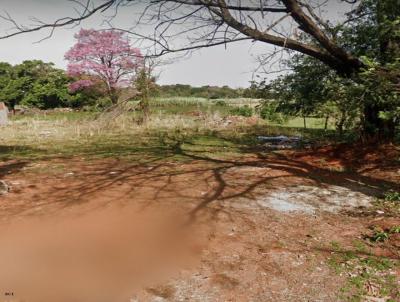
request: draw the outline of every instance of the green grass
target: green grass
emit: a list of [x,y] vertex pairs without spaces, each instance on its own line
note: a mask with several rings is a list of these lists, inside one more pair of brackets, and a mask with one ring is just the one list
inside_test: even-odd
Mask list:
[[[332,255],[329,261],[329,265],[339,274],[346,277],[346,282],[339,295],[340,301],[360,302],[365,301],[365,297],[371,295],[376,295],[379,297],[388,299],[384,301],[397,301],[400,297],[397,286],[395,272],[400,265],[399,261],[383,257],[379,257],[374,255],[369,251],[367,246],[361,241],[354,241],[352,250],[343,248],[337,242],[332,242]],[[370,293],[372,287],[375,293]]]
[[158,97],[160,98],[155,98],[152,102],[154,105],[159,106],[182,105],[199,105],[197,104],[210,105],[216,104],[220,101],[224,101],[226,104],[240,106],[247,105],[251,106],[258,105],[260,101],[257,99],[244,98],[224,99],[209,99],[205,98],[187,97]]
[[[232,112],[240,107],[248,106],[252,108],[259,104],[260,101],[256,99],[248,99],[244,98],[234,99],[215,99],[211,100],[203,98],[170,97],[172,98],[157,98],[151,101],[151,110],[156,113],[179,114],[186,114],[198,112],[209,113],[217,113],[223,116],[233,115]],[[288,121],[282,124],[278,124],[270,123],[271,125],[278,126],[303,129],[304,127],[304,123],[303,118],[299,117],[289,118]],[[307,129],[324,129],[325,123],[325,119],[321,118],[307,117],[306,120]],[[328,124],[328,130],[332,130],[334,128],[331,122]],[[218,105],[218,101],[222,101],[227,105]]]
[[224,116],[228,115],[230,110],[231,106],[220,106],[213,102],[204,99],[190,98],[192,99],[178,98],[169,98],[167,99],[157,99],[153,100],[150,104],[152,112],[156,113],[177,114],[192,114],[197,112],[206,113],[218,113]]
[[253,152],[256,147],[259,152],[262,144],[256,139],[260,135],[297,135],[301,133],[296,129],[263,124],[250,126],[221,127],[210,122],[196,121],[191,117],[173,116],[173,120],[168,118],[169,114],[160,115],[160,121],[157,114],[147,125],[139,126],[134,122],[132,113],[128,113],[119,120],[115,120],[110,126],[98,126],[93,115],[86,113],[72,112],[63,114],[32,116],[26,116],[18,119],[12,124],[4,128],[0,128],[0,136],[2,140],[0,144],[0,159],[4,160],[15,159],[30,160],[50,158],[80,156],[87,158],[102,158],[106,157],[121,158],[134,161],[152,158],[159,159],[163,158],[181,160],[194,155],[215,158],[233,158]]
[[124,157],[137,158],[178,156],[176,147],[178,143],[189,152],[206,154],[210,156],[236,156],[261,145],[256,136],[270,136],[274,135],[301,136],[312,141],[324,142],[336,139],[334,131],[322,129],[323,125],[323,119],[307,118],[308,129],[304,129],[301,118],[290,119],[285,125],[274,125],[262,120],[256,125],[249,126],[236,124],[231,127],[224,126],[223,117],[231,115],[232,109],[247,105],[254,107],[260,101],[249,99],[234,99],[210,100],[199,98],[158,98],[150,102],[151,114],[150,121],[145,125],[138,125],[137,122],[140,112],[127,112],[117,118],[110,118],[98,112],[57,112],[23,115],[12,117],[12,123],[8,126],[0,128],[0,158],[4,160],[16,158],[22,159],[26,158],[63,157],[78,155],[94,157]]
[[[320,135],[317,130],[310,129],[306,131],[302,129],[262,124],[253,126],[239,126],[228,128],[219,128],[203,121],[195,122],[189,117],[180,121],[178,116],[179,125],[172,125],[176,120],[167,120],[161,124],[141,126],[136,125],[130,112],[125,118],[124,125],[118,125],[117,128],[98,127],[90,114],[82,113],[79,120],[79,113],[64,113],[63,115],[51,116],[40,116],[20,118],[12,125],[0,129],[0,134],[2,138],[0,145],[0,159],[33,159],[76,156],[129,158],[133,160],[145,157],[169,157],[173,156],[182,157],[176,150],[177,143],[186,151],[199,154],[222,157],[237,156],[261,147],[261,143],[256,138],[261,135],[302,135],[311,139]],[[164,116],[160,116],[161,122]]]
[[0,144],[0,160],[6,160],[13,159],[30,160],[64,157],[81,156],[87,158],[99,158],[110,157],[136,161],[155,159],[181,160],[191,155],[222,157],[238,154],[243,147],[239,138],[235,142],[233,137],[245,136],[251,129],[242,130],[240,133],[233,130],[226,131],[207,129],[208,125],[200,125],[192,122],[190,117],[187,121],[189,125],[182,124],[172,125],[176,120],[167,120],[165,124],[159,124],[139,126],[132,121],[132,114],[128,113],[123,119],[125,126],[117,122],[117,126],[113,125],[109,128],[97,127],[96,121],[92,119],[84,112],[79,120],[79,113],[65,113],[61,116],[31,116],[17,119],[13,124],[0,129],[2,140]]
[[37,114],[21,115],[11,116],[10,120],[15,121],[27,121],[31,120],[54,121],[82,121],[90,119],[93,119],[99,113],[93,112],[81,112],[75,111],[73,112],[52,112],[47,114],[43,113],[44,114]]
[[[223,117],[225,116],[232,115],[232,111],[239,107],[248,106],[252,108],[260,104],[260,100],[256,99],[243,98],[229,99],[212,99],[189,97],[166,97],[161,98],[156,98],[150,101],[150,109],[153,114],[192,115],[197,113],[210,114],[214,114],[216,113]],[[23,115],[12,117],[13,120],[25,120],[30,118],[40,120],[56,120],[77,121],[87,119],[91,119],[99,115],[99,112],[52,112],[48,114],[44,113],[29,115]],[[268,123],[274,126],[293,128],[304,129],[304,125],[303,118],[299,117],[295,117],[293,118],[289,118],[287,122],[280,124]],[[321,118],[307,117],[306,122],[308,129],[324,129],[325,119]],[[328,130],[332,130],[334,128],[331,120],[328,126]],[[131,112],[132,117],[137,114]],[[222,102],[226,105],[220,105],[219,102]]]
[[[306,119],[306,123],[307,129],[324,129],[325,123],[325,119],[323,118],[307,117]],[[299,117],[294,117],[296,118],[291,118],[286,122],[280,125],[285,127],[300,128],[304,128],[304,122],[303,118]],[[330,130],[334,129],[332,123],[328,123],[328,130]]]
[[393,191],[389,191],[388,193],[387,191],[384,197],[385,200],[391,202],[399,202],[400,204],[400,192]]
[[171,97],[169,98],[156,98],[152,100],[150,105],[153,112],[159,112],[171,114],[181,114],[197,112],[210,113],[217,113],[223,116],[229,115],[233,108],[247,105],[253,107],[259,104],[259,100],[253,99],[242,98],[232,99],[213,99],[186,97]]

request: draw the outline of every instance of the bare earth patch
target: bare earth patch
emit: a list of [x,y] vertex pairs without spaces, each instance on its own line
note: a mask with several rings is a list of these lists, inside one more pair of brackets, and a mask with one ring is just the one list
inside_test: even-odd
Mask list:
[[360,207],[368,207],[375,199],[372,197],[359,192],[355,192],[343,187],[330,185],[325,187],[318,187],[297,185],[299,186],[290,187],[270,192],[265,198],[258,201],[259,204],[263,206],[272,208],[276,210],[285,212],[296,211],[302,211],[310,214],[319,211],[337,212],[343,210],[351,210]]
[[[329,160],[316,161],[307,154],[280,153],[271,157],[254,156],[236,160],[210,160],[198,158],[188,162],[154,162],[140,165],[114,159],[88,160],[84,158],[58,159],[35,162],[4,162],[0,169],[2,177],[10,186],[10,192],[1,196],[0,207],[0,294],[7,294],[7,301],[128,301],[344,301],[338,295],[347,277],[337,273],[328,265],[330,257],[337,252],[332,246],[332,241],[348,249],[356,239],[362,240],[370,224],[381,220],[380,216],[360,217],[342,214],[342,210],[367,207],[389,186],[396,187],[399,183],[392,177],[384,179],[384,170],[375,170],[380,179],[373,178],[373,172],[339,171],[325,166]],[[398,254],[380,245],[381,252],[398,261]],[[399,224],[400,220],[395,216],[391,224]]]

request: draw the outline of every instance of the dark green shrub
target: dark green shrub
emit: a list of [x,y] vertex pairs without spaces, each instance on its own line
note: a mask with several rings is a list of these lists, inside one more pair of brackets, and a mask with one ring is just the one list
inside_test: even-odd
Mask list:
[[259,111],[260,117],[271,122],[281,124],[285,123],[288,119],[288,117],[282,113],[278,112],[277,109],[277,104],[269,101],[266,101],[260,106]]
[[252,116],[253,114],[253,109],[247,105],[245,105],[241,107],[236,107],[232,109],[231,109],[230,113],[233,115],[248,117]]
[[105,109],[111,106],[112,106],[112,103],[111,99],[107,96],[106,96],[99,98],[96,102],[96,107],[100,109]]
[[217,100],[216,102],[215,100],[215,105],[218,106],[224,107],[228,105],[227,104],[224,100]]

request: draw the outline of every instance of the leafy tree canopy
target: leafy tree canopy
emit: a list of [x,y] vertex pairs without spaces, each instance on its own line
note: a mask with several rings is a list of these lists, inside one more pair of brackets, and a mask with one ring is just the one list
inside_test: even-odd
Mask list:
[[72,79],[68,77],[63,70],[55,68],[53,63],[48,63],[38,60],[25,61],[20,64],[13,66],[7,63],[0,63],[0,100],[4,101],[11,109],[18,105],[22,105],[36,107],[43,109],[59,107],[76,107],[89,100],[88,96],[81,94],[71,95],[68,90],[68,86]]

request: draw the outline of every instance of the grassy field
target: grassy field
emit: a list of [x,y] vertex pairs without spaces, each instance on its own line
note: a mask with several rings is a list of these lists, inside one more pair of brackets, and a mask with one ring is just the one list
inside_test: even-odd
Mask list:
[[7,126],[0,128],[1,142],[1,159],[22,158],[32,158],[80,155],[93,156],[129,157],[135,159],[161,154],[165,156],[174,151],[174,146],[179,142],[203,142],[214,141],[214,145],[225,147],[227,141],[235,141],[235,146],[240,146],[241,142],[253,129],[241,125],[236,129],[228,129],[216,123],[214,115],[201,119],[196,120],[191,117],[154,114],[146,125],[137,125],[133,114],[126,114],[111,121],[101,119],[96,119],[91,115],[75,113],[65,113],[61,115],[50,115],[26,117],[14,120]]
[[[232,108],[246,105],[255,107],[260,101],[248,99],[220,100],[171,98],[167,99],[156,99],[151,102],[151,112],[149,120],[144,124],[139,124],[140,112],[126,112],[115,117],[111,114],[106,114],[98,112],[43,112],[12,117],[9,125],[0,128],[1,150],[1,159],[50,157],[80,155],[84,156],[121,157],[129,157],[133,159],[140,159],[167,154],[180,157],[175,148],[179,143],[182,148],[194,149],[215,155],[224,155],[238,154],[244,150],[258,146],[257,135],[298,135],[313,139],[324,137],[329,138],[334,134],[331,130],[323,131],[323,119],[307,118],[307,124],[311,129],[303,129],[303,120],[299,118],[290,119],[286,124],[282,125],[271,124],[259,118],[233,117],[231,112]],[[252,122],[248,123],[249,118]]]
[[[325,119],[322,118],[308,117],[306,119],[306,125],[308,129],[324,129],[325,123]],[[304,122],[303,118],[299,117],[293,117],[295,118],[291,118],[285,123],[281,125],[285,127],[300,128],[304,128]],[[328,129],[334,130],[334,126],[332,122],[328,122]]]
[[172,98],[158,98],[154,99],[151,103],[151,107],[154,112],[158,112],[173,114],[177,114],[193,112],[199,111],[205,113],[217,113],[223,116],[229,115],[231,110],[234,108],[242,106],[249,106],[253,108],[259,105],[260,101],[256,99],[248,99],[244,98],[232,99],[213,99],[211,100],[203,98],[193,98],[176,97]]
[[[238,107],[247,106],[253,108],[255,116],[257,113],[257,108],[260,104],[261,100],[257,99],[244,98],[232,99],[215,99],[211,100],[203,98],[186,98],[178,97],[174,98],[156,98],[151,104],[153,112],[158,112],[174,114],[179,114],[198,111],[206,113],[217,113],[224,117],[231,114],[233,109]],[[306,117],[306,122],[307,128],[314,129],[324,129],[325,123],[325,118]],[[292,117],[294,118],[289,118],[287,122],[283,124],[274,124],[272,125],[295,128],[304,128],[304,120],[300,117]],[[328,124],[328,129],[334,129],[334,124],[331,120]]]

